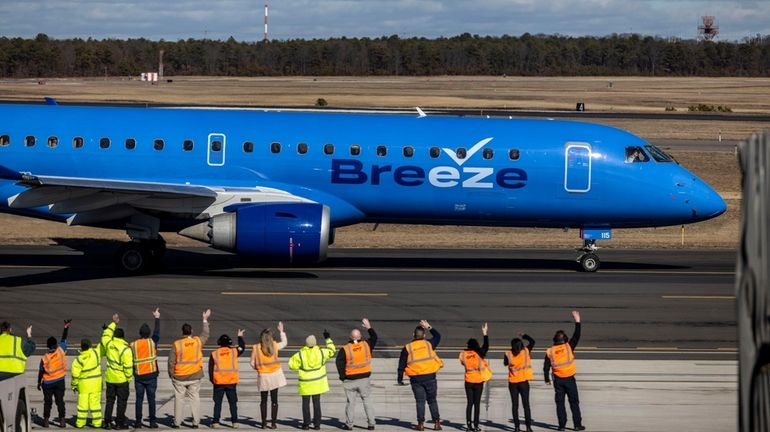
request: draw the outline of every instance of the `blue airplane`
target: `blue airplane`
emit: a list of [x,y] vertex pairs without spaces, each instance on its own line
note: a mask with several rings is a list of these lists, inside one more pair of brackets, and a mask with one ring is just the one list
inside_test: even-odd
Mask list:
[[0,211],[81,225],[125,230],[130,239],[116,254],[116,265],[127,273],[145,272],[160,262],[166,248],[161,232],[175,232],[210,244],[215,248],[254,257],[254,262],[316,262],[325,259],[335,228],[363,222],[385,223],[579,229],[583,245],[577,260],[584,271],[596,271],[600,265],[595,242],[612,239],[612,228],[638,228],[688,224],[713,218],[725,212],[726,204],[714,190],[659,149],[631,133],[602,125],[570,121],[466,118],[407,115],[324,112],[282,112],[270,110],[64,106],[48,100],[49,104],[0,104],[0,192]]

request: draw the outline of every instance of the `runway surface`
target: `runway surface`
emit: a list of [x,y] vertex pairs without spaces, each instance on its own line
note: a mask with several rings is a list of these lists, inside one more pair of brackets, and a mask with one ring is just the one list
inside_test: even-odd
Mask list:
[[368,317],[379,332],[383,351],[395,356],[420,318],[428,319],[444,336],[443,348],[460,348],[469,337],[480,337],[479,325],[488,320],[493,348],[501,351],[520,330],[529,333],[539,342],[536,351],[544,349],[556,329],[571,331],[570,310],[579,309],[583,316],[583,336],[580,343],[583,358],[684,359],[734,360],[737,356],[734,289],[734,251],[652,250],[601,250],[603,266],[598,274],[577,273],[574,252],[567,250],[366,250],[332,249],[329,261],[315,267],[291,268],[261,267],[238,257],[203,248],[169,249],[166,268],[158,274],[130,278],[115,276],[110,262],[115,242],[95,242],[87,246],[75,243],[52,246],[0,246],[0,319],[13,321],[21,333],[25,324],[33,324],[36,340],[42,345],[47,335],[59,336],[62,318],[75,319],[70,339],[96,338],[113,312],[119,312],[128,335],[133,338],[142,322],[151,322],[151,309],[158,305],[162,312],[162,344],[169,344],[178,334],[181,323],[191,322],[198,331],[202,309],[212,307],[212,344],[220,334],[246,327],[251,344],[260,330],[282,320],[286,325],[290,346],[297,346],[307,334],[329,330],[339,343],[362,316]]

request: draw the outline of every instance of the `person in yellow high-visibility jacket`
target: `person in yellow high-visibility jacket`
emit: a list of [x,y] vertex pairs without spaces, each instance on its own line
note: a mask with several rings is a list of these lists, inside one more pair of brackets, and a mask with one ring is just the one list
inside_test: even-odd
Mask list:
[[77,403],[77,408],[76,427],[81,428],[85,427],[89,417],[91,418],[92,426],[96,428],[102,427],[101,399],[102,385],[101,352],[96,348],[92,348],[91,343],[88,339],[81,340],[81,349],[79,355],[73,362],[71,368],[71,381],[72,389],[78,394]]
[[315,430],[320,429],[321,415],[320,395],[329,391],[329,387],[327,377],[326,362],[334,356],[336,348],[326,329],[323,334],[325,341],[325,347],[318,347],[315,335],[311,335],[306,338],[306,344],[289,359],[289,369],[298,371],[298,391],[302,399],[303,422],[302,429],[307,431],[310,427],[310,402],[313,401],[313,425]]
[[105,425],[110,426],[112,422],[112,410],[117,399],[117,406],[115,420],[115,429],[124,429],[128,428],[126,415],[127,403],[129,395],[129,382],[133,377],[133,355],[129,343],[124,339],[125,335],[123,328],[116,328],[119,321],[119,316],[116,312],[112,318],[113,322],[104,328],[101,340],[101,353],[107,360],[107,367],[105,372],[106,390],[106,400],[104,418]]
[[27,338],[23,340],[22,338],[13,334],[13,330],[11,325],[8,321],[0,323],[0,381],[24,373],[26,368],[26,359],[35,352],[36,346],[32,338],[32,327],[30,326],[26,329]]

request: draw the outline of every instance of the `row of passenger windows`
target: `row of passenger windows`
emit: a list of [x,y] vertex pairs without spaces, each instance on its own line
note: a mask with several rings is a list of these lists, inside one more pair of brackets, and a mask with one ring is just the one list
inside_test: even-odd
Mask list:
[[[376,146],[376,156],[381,157],[387,156],[390,147],[384,145]],[[361,155],[362,149],[360,145],[354,144],[349,147],[349,153],[352,157]],[[308,153],[310,146],[306,143],[298,143],[296,147],[297,153],[303,155]],[[83,137],[73,137],[72,142],[73,148],[84,148],[85,141]],[[277,154],[282,153],[282,143],[274,142],[270,144],[270,153]],[[245,141],[242,146],[244,153],[252,153],[256,147],[252,141]],[[415,153],[414,147],[406,146],[401,148],[403,156],[409,158],[413,157]],[[135,149],[137,145],[137,140],[133,138],[127,138],[124,143],[125,148],[129,150]],[[194,140],[187,139],[182,142],[182,149],[189,152],[194,149]],[[99,141],[99,148],[108,149],[112,143],[111,139],[103,136]],[[24,138],[24,146],[31,147],[36,145],[37,141],[36,137],[31,135]],[[211,151],[216,152],[222,151],[223,145],[222,141],[215,140],[211,142]],[[56,148],[59,144],[59,138],[51,135],[47,140],[47,147]],[[508,149],[508,156],[509,160],[518,160],[520,156],[519,149]],[[334,144],[324,144],[323,153],[327,155],[332,155],[336,152]],[[430,147],[428,155],[432,158],[438,158],[441,153],[440,147]],[[489,160],[494,157],[494,150],[486,147],[481,154],[483,158]],[[166,142],[162,139],[155,139],[152,146],[156,150],[163,150]],[[456,158],[463,159],[467,157],[467,149],[460,147],[455,150]],[[0,135],[0,147],[11,145],[10,135]]]

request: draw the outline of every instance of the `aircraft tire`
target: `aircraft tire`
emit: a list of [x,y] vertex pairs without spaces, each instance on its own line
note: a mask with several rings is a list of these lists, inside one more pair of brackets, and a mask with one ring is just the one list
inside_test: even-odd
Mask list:
[[584,272],[596,272],[600,267],[600,261],[597,255],[592,253],[589,253],[582,256],[580,260],[581,267]]
[[151,262],[151,254],[148,248],[144,245],[138,242],[125,242],[118,250],[116,254],[116,264],[119,270],[126,274],[140,274],[144,273],[150,268]]

